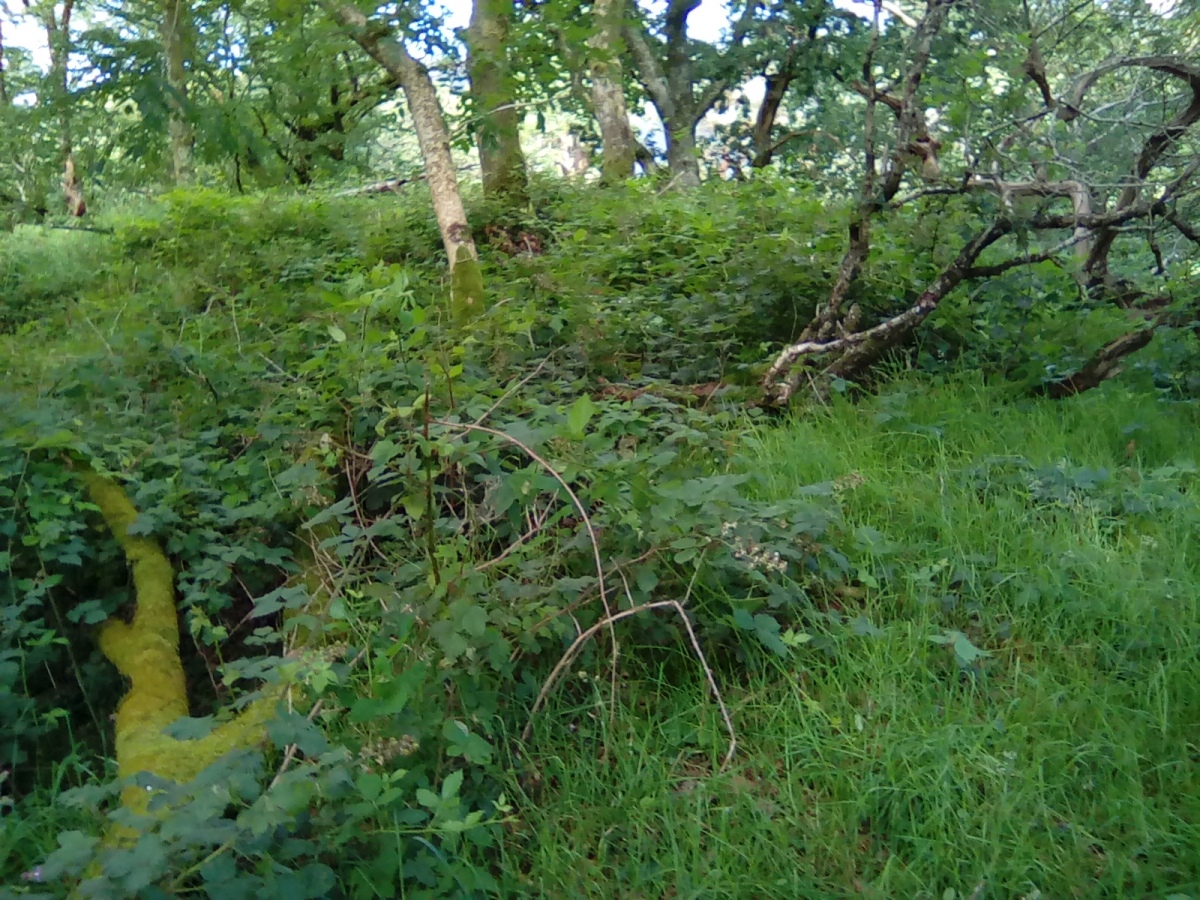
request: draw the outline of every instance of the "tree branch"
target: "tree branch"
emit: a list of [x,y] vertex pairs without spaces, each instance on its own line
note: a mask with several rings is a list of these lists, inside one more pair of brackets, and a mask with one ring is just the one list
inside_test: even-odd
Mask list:
[[1094,388],[1123,371],[1120,364],[1123,358],[1147,346],[1154,337],[1156,325],[1122,335],[1102,347],[1075,373],[1064,380],[1042,384],[1034,393],[1057,399],[1063,399]]
[[1183,57],[1175,56],[1154,56],[1150,57],[1133,57],[1117,59],[1101,65],[1080,77],[1071,92],[1065,97],[1060,99],[1056,116],[1063,121],[1070,122],[1080,115],[1083,101],[1088,90],[1103,76],[1121,68],[1130,67],[1140,67],[1147,68],[1185,80],[1191,85],[1194,92],[1200,89],[1200,67]]
[[1165,220],[1175,227],[1185,238],[1200,247],[1200,231],[1186,221],[1176,212],[1172,211],[1164,216]]
[[625,25],[623,31],[626,43],[634,62],[640,81],[662,116],[673,119],[676,113],[669,85],[661,65],[649,45],[644,27],[641,23]]
[[[783,349],[764,376],[762,385],[771,403],[785,403],[800,385],[800,376],[791,370],[802,357],[842,351],[843,355],[826,370],[826,374],[843,377],[853,374],[910,331],[939,305],[942,299],[967,277],[972,265],[983,251],[1012,230],[1012,221],[1002,218],[995,221],[966,244],[952,262],[930,283],[911,307],[871,328],[827,341],[805,340]],[[781,382],[780,377],[790,372],[789,376]]]

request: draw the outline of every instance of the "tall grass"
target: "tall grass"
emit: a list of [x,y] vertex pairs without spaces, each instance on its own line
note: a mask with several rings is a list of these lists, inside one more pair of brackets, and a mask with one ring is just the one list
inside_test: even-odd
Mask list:
[[[590,704],[562,708],[543,725],[523,784],[526,838],[509,844],[515,883],[548,896],[804,897],[858,895],[877,897],[1158,897],[1200,895],[1200,617],[1193,409],[1110,388],[1063,403],[1016,401],[974,382],[958,380],[928,389],[899,384],[879,399],[857,406],[843,403],[753,435],[745,443],[745,464],[763,474],[764,493],[783,498],[805,485],[859,474],[862,483],[843,493],[845,531],[865,587],[836,601],[843,621],[869,624],[832,630],[831,648],[805,650],[752,674],[725,674],[743,749],[731,773],[711,774],[720,728],[700,681],[630,678],[615,724]],[[976,674],[962,670],[944,639],[950,629],[989,654]]]

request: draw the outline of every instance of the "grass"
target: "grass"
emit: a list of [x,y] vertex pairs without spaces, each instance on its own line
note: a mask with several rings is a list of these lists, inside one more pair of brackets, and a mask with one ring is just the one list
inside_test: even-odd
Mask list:
[[[1196,412],[1112,387],[1063,403],[1015,401],[976,383],[958,381],[932,388],[899,387],[864,405],[841,404],[751,436],[745,443],[746,465],[764,474],[763,493],[784,498],[802,486],[859,473],[863,483],[843,493],[844,530],[856,567],[880,587],[846,594],[840,601],[842,620],[866,619],[871,628],[828,627],[831,651],[811,649],[724,678],[742,747],[731,772],[711,774],[720,752],[720,723],[700,681],[669,675],[630,678],[612,727],[594,702],[561,707],[541,727],[521,790],[524,839],[511,841],[508,868],[522,888],[545,896],[630,897],[1200,897],[1200,617],[1196,536],[1200,521],[1191,462]],[[960,670],[952,650],[930,639],[958,630],[989,654],[974,677]]]
[[[856,405],[844,402],[744,434],[739,465],[759,475],[762,500],[787,498],[804,486],[837,481],[843,520],[833,544],[848,555],[858,577],[835,596],[813,598],[810,616],[794,624],[815,639],[786,659],[749,645],[741,663],[713,659],[738,729],[740,751],[730,771],[713,774],[725,747],[722,723],[692,660],[626,647],[624,681],[615,719],[606,715],[606,680],[575,679],[553,710],[541,715],[512,784],[520,819],[503,846],[500,871],[508,896],[661,897],[1200,897],[1200,677],[1195,444],[1200,408],[1110,386],[1068,402],[1032,402],[966,378],[936,381],[926,374]],[[159,363],[160,345],[142,325],[152,323],[185,348],[232,340],[225,322],[248,329],[258,312],[283,334],[287,315],[324,315],[318,278],[360,277],[378,258],[414,264],[436,233],[347,213],[282,230],[270,207],[241,206],[240,218],[227,217],[217,197],[179,201],[177,236],[150,215],[124,223],[150,249],[96,278],[92,268],[111,243],[90,233],[14,242],[0,254],[0,333],[51,313],[65,320],[53,342],[30,339],[54,331],[41,321],[3,340],[12,382],[55,384],[87,352]],[[660,271],[643,264],[654,244],[609,243],[611,258],[563,255],[502,263],[511,269],[544,265],[565,308],[580,299],[563,285],[614,292],[643,291],[690,298],[709,289],[692,262],[669,254]],[[19,872],[37,865],[62,832],[95,824],[57,801],[58,788],[91,781],[82,744],[0,828],[0,870]],[[769,300],[782,277],[808,278],[772,244],[779,268],[751,286]],[[698,331],[685,346],[662,325],[677,357],[688,357],[709,340]],[[979,648],[988,655],[964,669],[956,655],[960,654]],[[213,372],[236,392],[243,371]],[[247,230],[227,232],[196,218],[202,214]],[[129,381],[157,391],[155,369]],[[523,292],[539,281],[523,276],[513,281]],[[744,227],[732,213],[718,231]],[[658,315],[640,299],[624,306]]]

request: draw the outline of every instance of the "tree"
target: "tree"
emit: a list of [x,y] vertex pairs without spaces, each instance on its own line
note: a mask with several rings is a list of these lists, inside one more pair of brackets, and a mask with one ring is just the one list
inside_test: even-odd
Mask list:
[[451,307],[454,320],[464,323],[483,311],[485,303],[483,283],[476,247],[468,225],[450,149],[450,142],[442,108],[428,71],[387,28],[370,22],[358,8],[349,4],[327,3],[326,9],[356,43],[401,85],[419,142],[436,218],[447,254],[451,281]]
[[799,136],[803,132],[791,131],[777,139],[774,134],[776,123],[785,98],[796,82],[816,67],[813,58],[825,31],[826,40],[832,27],[831,6],[826,0],[801,3],[776,3],[755,49],[765,57],[760,67],[765,87],[763,100],[758,109],[751,130],[752,155],[750,165],[755,168],[764,168],[770,165],[776,152],[785,144]]
[[[1093,296],[1128,306],[1143,296],[1108,271],[1114,241],[1136,223],[1163,222],[1199,246],[1197,231],[1178,210],[1179,202],[1200,192],[1200,152],[1186,141],[1190,129],[1200,118],[1200,67],[1182,56],[1126,54],[1060,80],[1071,87],[1056,92],[1043,57],[1053,48],[1078,63],[1082,40],[1074,17],[1090,11],[1077,7],[1054,12],[1051,22],[1038,28],[1026,14],[1025,58],[1010,69],[1024,76],[999,92],[989,70],[996,48],[987,46],[978,22],[964,21],[959,35],[943,35],[957,0],[930,0],[905,45],[899,70],[887,88],[876,83],[882,3],[876,1],[871,43],[862,67],[862,78],[849,84],[864,100],[862,177],[848,227],[848,246],[826,302],[793,343],[778,355],[762,380],[769,403],[785,403],[801,386],[863,377],[885,352],[901,344],[964,281],[994,278],[1011,270],[1075,254],[1079,283]],[[981,224],[922,288],[913,304],[863,329],[861,308],[846,299],[871,254],[872,228],[913,205],[948,197],[958,198]],[[944,177],[939,159],[941,148],[949,143],[931,134],[921,89],[934,62],[950,71],[979,73],[976,90],[993,93],[989,114],[996,120],[994,127],[971,122],[962,109],[939,110],[939,120],[965,125],[955,143],[962,149],[958,172]],[[1101,348],[1080,373],[1049,392],[1070,393],[1093,386],[1117,371],[1119,359],[1149,342],[1148,332],[1120,338]],[[1131,72],[1159,73],[1158,79],[1132,79],[1105,104],[1116,112],[1122,135],[1116,140],[1106,116],[1082,115],[1087,92],[1103,79]],[[1104,129],[1106,146],[1125,146],[1135,161],[1120,174],[1121,161],[1093,151],[1094,141],[1079,128],[1086,117]],[[1040,233],[1065,232],[1065,236],[1047,237],[1031,250],[1018,245],[998,253],[1008,237],[1023,242]],[[888,152],[881,152],[878,116],[893,120]],[[1172,97],[1165,87],[1180,80],[1188,87],[1184,95]],[[826,358],[816,376],[802,364],[817,357]],[[1060,36],[1054,48],[1038,46],[1053,31]],[[1146,180],[1156,167],[1166,171],[1153,187]],[[1013,24],[1000,21],[1002,33],[1011,35]],[[1142,38],[1132,33],[1126,40],[1136,45]],[[1031,103],[1025,86],[1037,88]],[[1065,200],[1071,211],[1055,211]],[[1147,233],[1153,246],[1155,225]],[[1163,320],[1152,314],[1151,327]]]
[[39,96],[39,103],[53,110],[58,122],[59,134],[59,158],[62,174],[62,188],[67,210],[70,215],[78,217],[86,215],[87,207],[83,193],[82,178],[77,169],[74,153],[72,122],[72,101],[70,91],[68,63],[72,45],[70,28],[75,7],[74,0],[64,0],[61,5],[47,0],[23,0],[25,10],[39,20],[45,29],[50,55],[50,66],[44,89]]
[[168,91],[167,102],[169,112],[168,127],[173,177],[177,184],[188,184],[194,177],[193,158],[194,133],[187,108],[188,94],[188,71],[194,46],[192,13],[189,0],[166,0],[161,31],[165,77]]
[[595,32],[588,40],[591,108],[601,134],[603,159],[602,170],[604,181],[614,183],[627,179],[632,175],[637,156],[638,144],[631,127],[625,99],[624,75],[620,56],[623,46],[621,39],[621,24],[624,14],[624,0],[594,0],[592,11]]
[[0,106],[8,107],[11,103],[7,88],[6,63],[4,55],[3,24],[4,23],[0,22]]
[[476,119],[476,137],[485,196],[500,197],[516,207],[527,203],[527,181],[524,156],[520,144],[520,126],[523,117],[517,104],[509,56],[509,36],[514,0],[474,0],[470,23],[464,34],[468,52],[468,70]]
[[322,167],[335,170],[351,160],[346,154],[357,130],[378,106],[390,98],[399,87],[397,79],[369,60],[346,49],[344,33],[322,13],[315,18],[310,7],[300,6],[292,10],[267,8],[268,18],[247,18],[245,24],[258,85],[248,102],[264,140],[298,184],[311,184],[318,176]]
[[700,0],[669,0],[662,21],[659,38],[652,34],[641,14],[632,16],[625,25],[624,36],[641,81],[663,124],[666,137],[668,165],[676,183],[684,187],[699,185],[700,177],[695,138],[696,126],[743,71],[741,54],[762,0],[747,0],[734,26],[728,48],[722,53],[687,36],[687,18],[700,6]]

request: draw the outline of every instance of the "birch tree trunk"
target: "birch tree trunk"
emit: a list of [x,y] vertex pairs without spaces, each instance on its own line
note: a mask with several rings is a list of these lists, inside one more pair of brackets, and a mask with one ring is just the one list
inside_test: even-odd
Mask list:
[[507,47],[510,20],[513,12],[513,0],[474,0],[470,23],[465,33],[468,50],[468,71],[472,94],[480,123],[476,137],[485,196],[502,198],[515,206],[524,205],[528,200],[525,162],[520,143],[520,126],[522,118],[517,106]]
[[194,132],[186,113],[188,90],[186,66],[192,51],[194,25],[188,0],[166,0],[161,32],[168,94],[167,102],[169,114],[168,125],[173,177],[176,184],[189,184],[194,178],[193,157]]
[[355,5],[328,3],[325,8],[355,42],[401,84],[418,139],[435,214],[448,258],[451,284],[451,307],[453,318],[462,325],[479,314],[485,309],[485,295],[476,247],[468,225],[450,149],[450,142],[442,109],[427,69],[408,52],[401,41],[369,22],[366,16]]

